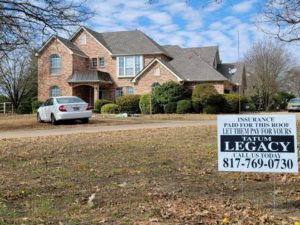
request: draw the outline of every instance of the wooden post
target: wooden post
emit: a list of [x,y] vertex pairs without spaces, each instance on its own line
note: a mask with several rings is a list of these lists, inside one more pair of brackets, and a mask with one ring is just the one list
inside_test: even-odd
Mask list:
[[6,102],[4,102],[3,105],[3,112],[5,115],[6,111]]

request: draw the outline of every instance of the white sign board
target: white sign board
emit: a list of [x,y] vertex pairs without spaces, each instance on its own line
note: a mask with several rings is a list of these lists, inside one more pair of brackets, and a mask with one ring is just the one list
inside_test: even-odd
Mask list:
[[226,115],[224,116],[218,116],[218,167],[219,171],[261,172],[282,173],[298,173],[298,158],[296,134],[296,119],[295,115]]

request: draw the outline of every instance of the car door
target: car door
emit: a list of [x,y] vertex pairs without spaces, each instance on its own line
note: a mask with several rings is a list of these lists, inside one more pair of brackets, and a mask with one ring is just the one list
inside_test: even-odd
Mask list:
[[53,110],[54,102],[53,98],[49,98],[47,101],[47,105],[46,105],[44,110],[45,114],[45,119],[46,121],[50,121],[51,119],[51,114]]
[[41,119],[41,120],[45,121],[47,120],[46,117],[46,108],[48,104],[49,99],[47,99],[40,107],[38,110],[39,115]]

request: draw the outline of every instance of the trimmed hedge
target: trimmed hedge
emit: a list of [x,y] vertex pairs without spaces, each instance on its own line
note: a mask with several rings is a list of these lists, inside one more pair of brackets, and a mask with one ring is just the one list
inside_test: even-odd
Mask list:
[[203,108],[202,109],[202,105],[200,101],[201,100],[192,100],[192,108],[193,112],[198,113],[202,112]]
[[121,96],[116,99],[116,103],[119,107],[121,113],[126,113],[131,114],[140,113],[140,111],[139,104],[141,95],[124,95],[126,96]]
[[101,113],[106,114],[115,114],[119,113],[119,106],[115,104],[111,103],[107,103],[109,104],[104,104],[106,105],[102,106],[101,111]]
[[251,111],[255,111],[255,106],[252,102],[252,104],[249,104],[250,103],[248,98],[244,96],[242,96],[238,94],[224,94],[225,103],[223,107],[222,112],[227,113],[239,113],[239,107],[241,111],[247,111],[247,110],[246,106],[248,105],[248,109]]
[[94,107],[93,112],[97,113],[101,113],[101,110],[102,106],[107,105],[105,104],[113,103],[112,101],[105,99],[100,99],[98,100],[94,103]]
[[[145,94],[147,95],[143,95],[140,97],[139,106],[140,110],[142,114],[150,114],[150,94]],[[153,98],[152,97],[151,102],[152,107],[151,109],[153,114],[157,113],[161,113],[162,111],[161,107],[155,102]]]
[[219,107],[214,105],[209,105],[203,108],[203,113],[210,114],[218,114],[220,111]]
[[203,112],[209,114],[216,114],[222,112],[225,105],[226,105],[226,101],[224,97],[224,95],[220,94],[214,94],[216,95],[212,95],[207,98],[205,107],[203,108]]
[[177,104],[176,113],[181,114],[190,113],[192,108],[192,104],[190,100],[181,100],[177,102]]
[[170,102],[164,105],[164,112],[167,113],[176,113],[177,105],[177,103],[175,102]]
[[209,97],[213,95],[217,95],[218,93],[214,86],[211,84],[199,84],[195,86],[192,93],[192,107],[194,112],[199,113],[203,111],[203,108],[207,106],[207,102]]
[[200,101],[202,105],[205,105],[208,98],[213,95],[217,95],[218,93],[214,86],[211,84],[197,84],[193,90],[192,95],[192,100],[195,101]]
[[184,90],[186,89],[181,85],[173,81],[169,81],[169,82],[164,83],[153,90],[153,100],[162,106],[166,105],[168,103],[172,102],[176,102],[187,97],[184,96],[188,93]]

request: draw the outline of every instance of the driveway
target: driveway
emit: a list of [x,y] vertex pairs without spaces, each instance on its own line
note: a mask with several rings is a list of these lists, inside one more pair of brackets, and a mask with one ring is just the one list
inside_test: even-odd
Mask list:
[[177,120],[171,121],[161,121],[153,123],[131,124],[123,125],[101,126],[84,126],[80,127],[60,128],[58,127],[54,129],[39,129],[21,130],[2,132],[0,134],[0,139],[16,138],[35,137],[40,137],[49,136],[74,134],[83,133],[92,133],[112,131],[132,130],[145,129],[167,128],[182,127],[198,126],[209,125],[216,125],[216,120],[188,121],[182,121]]

